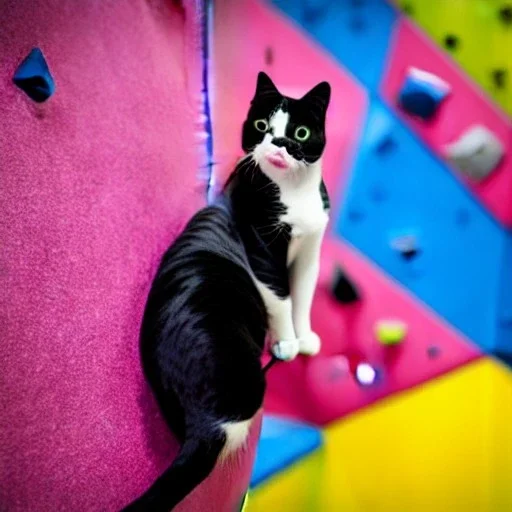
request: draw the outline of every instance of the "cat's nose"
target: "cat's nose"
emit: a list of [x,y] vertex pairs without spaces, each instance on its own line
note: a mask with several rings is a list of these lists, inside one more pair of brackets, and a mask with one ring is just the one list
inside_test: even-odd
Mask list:
[[285,148],[290,155],[295,156],[295,154],[299,153],[301,149],[299,144],[295,141],[284,137],[280,137],[272,139],[272,144],[278,147]]
[[287,149],[295,142],[285,137],[278,137],[272,139],[272,143],[276,146],[279,147],[283,147]]

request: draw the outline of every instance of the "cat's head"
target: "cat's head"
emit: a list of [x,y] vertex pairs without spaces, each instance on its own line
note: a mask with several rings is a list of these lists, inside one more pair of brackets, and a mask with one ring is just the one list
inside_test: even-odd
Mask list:
[[243,127],[242,146],[245,152],[249,153],[265,174],[275,181],[296,177],[306,173],[319,161],[325,146],[325,120],[331,92],[330,85],[326,82],[321,82],[299,99],[287,97],[280,93],[270,78],[263,71],[258,76],[256,91]]

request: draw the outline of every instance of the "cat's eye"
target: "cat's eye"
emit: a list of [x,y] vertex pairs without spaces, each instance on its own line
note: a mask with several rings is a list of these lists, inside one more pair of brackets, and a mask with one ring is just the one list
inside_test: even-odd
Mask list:
[[309,139],[311,133],[308,127],[301,125],[296,128],[294,135],[295,139],[299,141],[300,142],[304,142]]
[[263,119],[259,119],[254,121],[254,127],[259,131],[263,133],[267,132],[269,127],[267,120]]

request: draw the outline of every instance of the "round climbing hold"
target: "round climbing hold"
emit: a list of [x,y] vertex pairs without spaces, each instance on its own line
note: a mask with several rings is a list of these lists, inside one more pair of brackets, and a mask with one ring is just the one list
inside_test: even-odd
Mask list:
[[380,155],[384,155],[388,154],[394,150],[397,146],[397,144],[395,140],[390,135],[386,135],[388,136],[385,136],[380,140],[376,146],[376,152]]
[[435,345],[432,345],[427,348],[427,355],[429,359],[436,359],[440,356],[441,352],[440,348],[439,347]]
[[499,17],[502,22],[507,25],[508,25],[512,24],[512,5],[504,5],[499,11]]
[[403,342],[407,334],[408,327],[405,322],[398,320],[378,320],[374,327],[375,335],[380,344],[387,346],[397,345]]
[[357,365],[355,373],[355,377],[357,381],[360,385],[366,386],[370,386],[375,383],[377,377],[377,373],[376,369],[372,367],[369,363],[362,362]]
[[407,15],[411,16],[415,13],[411,4],[407,2],[408,3],[403,3],[402,7],[402,11]]
[[452,34],[448,34],[444,40],[445,47],[451,50],[456,50],[459,45],[459,40],[457,36]]
[[493,82],[496,87],[500,89],[502,89],[506,87],[507,77],[507,70],[505,69],[496,69],[492,71],[492,76]]

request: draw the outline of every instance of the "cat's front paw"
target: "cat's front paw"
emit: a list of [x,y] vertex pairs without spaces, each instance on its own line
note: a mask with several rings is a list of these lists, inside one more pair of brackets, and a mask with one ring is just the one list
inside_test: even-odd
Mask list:
[[283,340],[275,342],[272,346],[271,350],[274,356],[279,359],[285,361],[291,361],[298,355],[300,347],[299,346],[299,341],[297,338],[292,340]]
[[319,336],[313,331],[308,331],[310,332],[304,334],[299,337],[299,350],[300,354],[312,356],[318,354],[320,350],[321,345],[321,341]]

